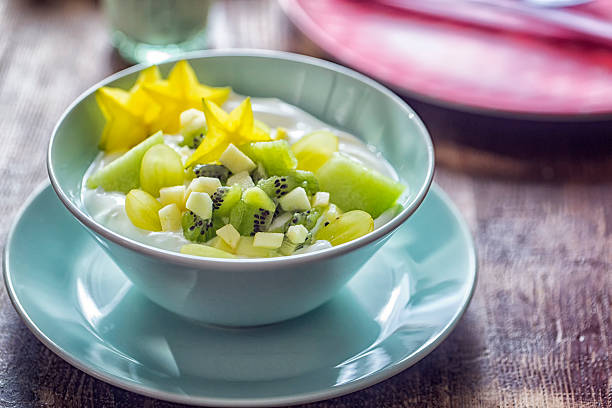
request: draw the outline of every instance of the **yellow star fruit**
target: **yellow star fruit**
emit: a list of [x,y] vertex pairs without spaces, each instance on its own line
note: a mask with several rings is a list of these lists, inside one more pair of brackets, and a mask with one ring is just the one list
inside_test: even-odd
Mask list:
[[186,167],[199,163],[207,163],[216,161],[231,143],[237,146],[250,142],[263,141],[271,140],[269,134],[261,126],[257,126],[254,121],[251,103],[248,96],[242,103],[229,114],[228,114],[211,100],[203,99],[203,111],[205,115],[208,129],[206,136],[203,141],[193,154],[189,158],[185,164]]
[[153,83],[160,80],[158,67],[154,66],[146,69],[141,72],[134,86],[128,91],[119,88],[103,87],[96,92],[96,99],[106,120],[99,147],[107,151],[127,150],[145,139],[152,131],[150,124],[159,113],[159,107],[141,87],[146,83]]
[[143,119],[139,116],[131,112],[127,105],[129,97],[129,93],[123,90],[114,88],[102,87],[96,93],[96,99],[106,120],[100,143],[100,148],[110,152],[111,151],[126,150],[135,145],[146,138],[147,134],[146,127]]
[[149,83],[144,83],[141,87],[160,105],[161,110],[156,119],[152,123],[153,128],[162,130],[166,133],[178,133],[180,126],[180,113],[191,108],[200,108],[203,98],[207,99],[219,105],[223,104],[229,95],[231,90],[229,87],[217,88],[200,84],[194,71],[187,61],[183,60],[176,63],[169,75],[167,80],[162,80]]

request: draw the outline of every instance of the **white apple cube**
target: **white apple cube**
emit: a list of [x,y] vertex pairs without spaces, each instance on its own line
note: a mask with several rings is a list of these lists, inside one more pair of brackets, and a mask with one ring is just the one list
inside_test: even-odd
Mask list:
[[305,226],[300,224],[301,225],[294,225],[289,227],[286,233],[287,238],[294,244],[300,244],[304,243],[308,235],[308,230]]
[[245,191],[250,188],[255,186],[254,182],[247,171],[243,171],[235,174],[229,177],[226,183],[227,186],[231,186],[234,184],[240,185],[241,189]]
[[210,219],[212,216],[212,211],[213,207],[211,198],[207,193],[201,192],[191,192],[188,197],[186,201],[186,208],[194,213],[203,219]]
[[270,249],[274,249],[278,248],[282,245],[284,237],[284,233],[282,233],[257,232],[254,237],[253,244],[254,247]]
[[219,237],[228,245],[233,249],[237,249],[236,248],[240,240],[240,234],[231,224],[227,224],[221,228],[216,231],[216,235]]
[[198,177],[193,179],[187,188],[187,196],[192,192],[204,192],[211,195],[220,187],[221,187],[221,183],[219,179],[214,177]]
[[181,134],[186,135],[198,131],[206,126],[205,116],[203,112],[199,110],[195,109],[190,109],[185,111],[180,114],[180,122]]
[[314,197],[313,200],[312,206],[315,207],[325,207],[329,205],[330,194],[327,192],[317,192]]
[[233,173],[236,174],[244,171],[249,172],[255,169],[256,165],[250,158],[240,151],[237,147],[230,143],[227,148],[222,154],[218,160]]
[[184,209],[185,201],[185,186],[179,185],[180,186],[165,187],[160,189],[160,201],[162,206],[166,206],[170,204],[176,204],[179,209]]
[[171,231],[173,232],[181,230],[181,213],[178,207],[174,202],[170,204],[165,206],[158,211],[160,221],[163,232]]
[[279,199],[279,203],[284,211],[302,211],[309,210],[311,207],[309,199],[307,194],[303,187],[297,187],[284,196]]

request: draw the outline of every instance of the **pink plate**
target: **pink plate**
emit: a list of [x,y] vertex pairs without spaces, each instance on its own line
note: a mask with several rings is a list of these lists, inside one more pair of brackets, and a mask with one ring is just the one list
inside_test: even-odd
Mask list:
[[[612,46],[555,38],[549,36],[490,29],[416,14],[382,5],[374,1],[342,0],[280,0],[282,7],[299,29],[330,55],[355,68],[382,81],[408,95],[459,108],[475,108],[479,110],[527,114],[563,116],[576,115],[586,116],[612,113]],[[612,14],[611,2],[596,2],[572,9],[582,13],[593,11],[596,6],[599,17]]]

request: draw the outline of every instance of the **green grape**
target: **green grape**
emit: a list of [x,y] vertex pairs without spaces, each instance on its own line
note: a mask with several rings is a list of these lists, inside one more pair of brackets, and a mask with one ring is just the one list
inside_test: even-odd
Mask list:
[[315,239],[320,240],[327,240],[334,246],[342,244],[358,238],[372,231],[374,227],[374,223],[372,217],[367,212],[359,210],[353,210],[340,215],[335,219],[330,222],[326,221],[316,233]]
[[184,184],[184,173],[182,161],[180,155],[170,147],[164,144],[160,144],[152,147],[146,152],[142,160],[140,171],[140,185],[141,189],[151,194],[155,197],[159,196],[159,190],[164,187],[180,185]]
[[136,227],[151,231],[161,231],[161,225],[158,211],[163,207],[152,195],[142,190],[134,189],[129,192],[126,196],[125,203],[125,209],[129,219]]

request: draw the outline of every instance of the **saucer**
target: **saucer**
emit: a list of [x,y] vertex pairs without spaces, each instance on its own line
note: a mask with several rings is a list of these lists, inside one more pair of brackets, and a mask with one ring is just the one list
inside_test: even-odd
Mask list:
[[273,325],[245,328],[230,328],[201,325],[184,319],[155,305],[135,289],[85,230],[64,208],[49,185],[45,185],[32,195],[23,208],[9,234],[4,257],[5,285],[15,308],[31,331],[49,348],[72,365],[101,380],[133,392],[168,401],[199,405],[230,406],[273,406],[312,402],[351,393],[384,380],[411,366],[429,353],[448,336],[468,306],[476,282],[476,257],[470,233],[456,208],[442,190],[434,185],[420,208],[370,260],[335,298],[304,316]]

